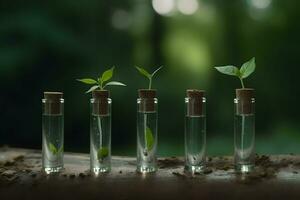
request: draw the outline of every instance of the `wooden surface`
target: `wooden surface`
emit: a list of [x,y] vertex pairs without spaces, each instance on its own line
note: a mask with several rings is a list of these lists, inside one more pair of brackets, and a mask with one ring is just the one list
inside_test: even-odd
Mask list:
[[256,169],[252,174],[243,175],[235,173],[232,162],[232,157],[208,157],[207,167],[203,174],[191,175],[183,172],[183,159],[174,157],[159,159],[159,169],[156,173],[147,175],[139,174],[135,171],[136,163],[135,158],[114,156],[112,160],[112,172],[96,178],[91,176],[89,172],[89,155],[85,154],[65,153],[65,171],[57,176],[47,176],[41,173],[41,152],[33,150],[2,148],[0,150],[0,200],[7,199],[61,199],[65,198],[70,199],[228,199],[300,199],[300,157],[296,155],[264,156],[257,156],[256,161]]

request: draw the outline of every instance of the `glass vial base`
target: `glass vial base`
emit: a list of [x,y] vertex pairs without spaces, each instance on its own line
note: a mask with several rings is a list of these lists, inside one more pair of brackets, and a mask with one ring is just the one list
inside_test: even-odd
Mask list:
[[47,167],[43,168],[43,170],[46,174],[50,175],[48,174],[54,174],[62,172],[64,169],[63,167]]
[[205,167],[204,165],[190,166],[192,165],[187,165],[184,167],[184,171],[190,173],[194,174],[195,173],[199,173],[203,172],[203,171]]
[[149,173],[156,172],[157,171],[157,167],[155,166],[137,166],[137,172],[142,173]]
[[94,167],[96,168],[92,168],[91,170],[93,174],[93,175],[97,176],[103,173],[108,173],[112,170],[111,169],[110,167]]
[[254,164],[235,164],[235,169],[237,172],[246,173],[253,171],[254,167]]

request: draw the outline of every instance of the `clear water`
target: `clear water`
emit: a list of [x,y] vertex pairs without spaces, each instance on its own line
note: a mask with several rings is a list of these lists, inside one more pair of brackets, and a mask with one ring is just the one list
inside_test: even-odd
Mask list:
[[255,115],[253,114],[245,114],[241,115],[235,115],[235,128],[234,132],[235,132],[234,136],[235,148],[235,161],[236,167],[238,170],[245,171],[251,170],[251,169],[254,165],[254,158],[255,154],[254,150],[255,140]]
[[[147,172],[152,172],[156,171],[157,167],[156,159],[157,143],[157,112],[138,112],[137,117],[137,171],[142,173]],[[149,133],[151,130],[152,140],[150,136],[149,138]]]
[[186,116],[185,119],[185,170],[192,172],[201,172],[205,164],[206,144],[206,117],[204,116]]
[[111,169],[111,116],[109,115],[92,115],[91,117],[90,132],[90,161],[91,171],[96,175],[103,172],[109,172]]
[[55,173],[61,171],[63,168],[63,162],[64,140],[64,120],[63,115],[59,114],[60,115],[43,115],[42,118],[42,163],[44,171],[48,174],[51,173]]

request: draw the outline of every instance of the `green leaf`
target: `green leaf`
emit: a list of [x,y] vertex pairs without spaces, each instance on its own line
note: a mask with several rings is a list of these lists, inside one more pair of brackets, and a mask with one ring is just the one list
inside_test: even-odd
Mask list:
[[86,93],[89,93],[99,88],[99,85],[94,85],[96,86],[92,86]]
[[63,144],[57,152],[58,153],[62,153],[64,151],[64,147]]
[[83,78],[85,79],[78,79],[76,80],[86,84],[97,84],[97,81],[93,79],[87,78]]
[[107,81],[111,79],[113,75],[114,67],[113,67],[110,69],[105,71],[102,75],[100,79],[102,83]]
[[152,75],[149,73],[144,69],[136,66],[136,68],[141,74],[145,76],[149,79],[151,79]]
[[102,159],[108,156],[109,152],[108,148],[106,147],[101,147],[103,148],[99,148],[98,153],[97,152],[98,159]]
[[154,142],[153,134],[150,128],[148,127],[146,127],[146,142],[147,150],[149,151],[153,148]]
[[154,71],[151,75],[152,77],[164,66],[160,66],[159,68]]
[[240,77],[242,78],[246,78],[255,71],[256,64],[255,63],[255,57],[252,58],[252,59],[245,63],[244,63],[240,69]]
[[49,148],[52,154],[56,155],[58,152],[57,148],[51,143],[49,143]]
[[237,67],[233,66],[221,66],[219,67],[215,67],[215,69],[216,69],[220,72],[227,75],[230,75],[239,77],[240,75],[239,69]]
[[115,81],[111,81],[111,82],[106,83],[104,87],[102,88],[106,88],[105,87],[110,85],[119,86],[126,86],[126,85],[120,82]]

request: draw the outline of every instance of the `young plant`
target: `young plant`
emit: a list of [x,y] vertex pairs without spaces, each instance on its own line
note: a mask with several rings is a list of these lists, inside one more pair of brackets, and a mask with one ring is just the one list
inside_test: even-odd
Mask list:
[[[120,82],[114,81],[107,82],[113,77],[114,67],[111,68],[111,69],[104,71],[104,73],[96,79],[88,78],[80,79],[76,79],[80,82],[85,83],[83,84],[94,85],[85,93],[89,93],[95,90],[103,90],[108,86],[114,85],[117,86],[126,86],[126,85]],[[98,116],[97,118],[98,128],[100,135],[100,147],[97,151],[97,155],[99,161],[100,159],[101,161],[109,155],[109,151],[108,147],[103,146],[102,141],[103,136],[103,132],[101,122],[101,116]]]
[[[150,152],[153,148],[154,144],[154,139],[152,130],[147,126],[147,114],[145,113],[144,119],[145,127],[144,131],[145,145],[144,155],[147,156],[149,151]],[[142,75],[149,79],[149,84],[148,89],[150,90],[152,87],[152,80],[154,76],[162,67],[163,66],[161,66],[152,73],[151,74],[143,68],[137,67],[136,68]]]
[[[255,61],[255,57],[254,57],[242,65],[240,69],[239,69],[236,67],[231,65],[227,66],[215,67],[218,71],[224,74],[225,74],[238,77],[241,83],[242,88],[246,88],[244,86],[243,79],[247,78],[247,77],[255,71],[256,66]],[[242,125],[241,140],[241,144],[242,158],[244,155],[244,144],[245,126],[245,115],[242,115]]]
[[148,89],[150,90],[152,86],[152,80],[153,76],[164,66],[162,66],[157,69],[151,74],[149,72],[142,68],[136,66],[136,68],[141,74],[149,79],[149,84]]
[[126,86],[126,85],[120,82],[114,81],[106,82],[108,81],[113,77],[114,67],[110,68],[112,69],[107,70],[98,78],[96,80],[91,78],[77,79],[80,82],[85,83],[83,84],[94,85],[85,93],[89,93],[95,90],[100,89],[98,90],[103,90],[108,86],[112,85],[119,86]]
[[238,77],[241,83],[242,88],[246,88],[244,86],[243,79],[247,78],[248,76],[254,72],[256,66],[255,61],[255,57],[252,58],[252,59],[242,65],[240,69],[239,69],[236,67],[231,65],[227,66],[214,67],[218,70],[218,71],[224,74]]

